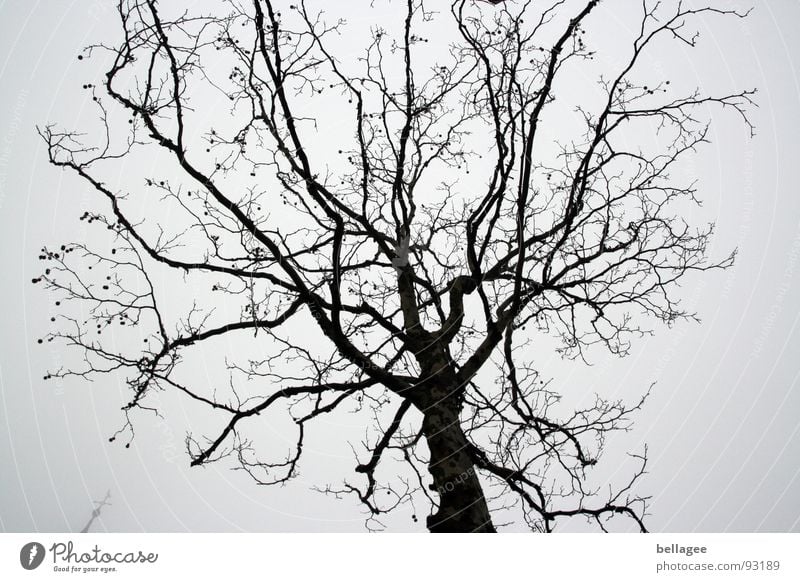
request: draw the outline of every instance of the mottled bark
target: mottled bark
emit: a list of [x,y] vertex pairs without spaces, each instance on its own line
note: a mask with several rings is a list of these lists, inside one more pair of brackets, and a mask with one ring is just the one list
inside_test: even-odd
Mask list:
[[433,533],[477,532],[490,533],[495,531],[481,485],[475,470],[474,464],[469,452],[468,441],[460,426],[458,404],[454,399],[449,399],[431,405],[425,412],[422,427],[430,452],[429,471],[433,478],[432,488],[439,496],[438,510],[427,518],[428,529]]

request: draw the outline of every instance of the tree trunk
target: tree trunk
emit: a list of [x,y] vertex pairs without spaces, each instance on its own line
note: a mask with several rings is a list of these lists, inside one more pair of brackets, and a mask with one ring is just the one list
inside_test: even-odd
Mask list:
[[495,532],[484,495],[469,452],[467,439],[460,426],[458,402],[451,398],[432,404],[423,411],[422,429],[430,451],[429,471],[433,478],[433,484],[431,488],[439,494],[439,509],[427,518],[427,527],[431,533],[451,533],[472,532],[491,533]]

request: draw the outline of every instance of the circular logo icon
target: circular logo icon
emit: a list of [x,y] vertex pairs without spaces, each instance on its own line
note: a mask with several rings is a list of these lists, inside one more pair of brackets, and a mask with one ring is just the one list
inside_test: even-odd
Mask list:
[[20,552],[20,562],[23,568],[27,570],[33,570],[40,566],[44,559],[46,552],[44,546],[37,542],[30,542],[23,546]]

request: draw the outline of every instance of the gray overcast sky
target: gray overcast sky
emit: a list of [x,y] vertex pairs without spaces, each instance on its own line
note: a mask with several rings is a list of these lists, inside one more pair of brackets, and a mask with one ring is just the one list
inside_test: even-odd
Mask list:
[[[754,13],[744,22],[725,23],[706,35],[698,52],[659,55],[660,64],[705,88],[758,86],[758,108],[753,115],[758,134],[750,141],[734,116],[716,116],[712,146],[696,158],[705,214],[718,221],[713,252],[741,249],[735,268],[686,283],[682,296],[703,318],[702,325],[680,325],[635,343],[631,356],[622,360],[598,354],[591,369],[578,363],[543,362],[560,383],[611,396],[632,397],[655,380],[658,386],[632,433],[622,436],[609,447],[625,451],[647,441],[651,455],[650,471],[639,490],[653,496],[649,526],[654,531],[800,531],[800,264],[800,201],[795,173],[800,157],[800,2],[793,0],[754,0]],[[314,440],[302,476],[280,490],[259,488],[246,477],[221,465],[190,471],[183,449],[184,431],[196,421],[180,405],[165,401],[166,421],[148,420],[140,424],[135,445],[129,450],[106,443],[121,421],[118,411],[125,388],[113,382],[47,384],[41,380],[45,370],[69,357],[56,348],[37,348],[34,340],[47,330],[51,300],[29,282],[38,272],[38,248],[64,240],[79,225],[75,219],[93,196],[81,183],[49,166],[34,125],[56,121],[67,127],[78,127],[92,116],[80,87],[88,70],[75,59],[82,47],[117,30],[110,1],[0,1],[0,261],[2,265],[0,349],[0,531],[78,531],[88,519],[93,503],[110,490],[112,499],[95,528],[118,531],[363,531],[363,514],[353,500],[336,500],[311,491],[310,486],[334,482],[353,468],[348,448],[334,438],[359,428],[332,424]],[[639,2],[611,0],[597,31],[626,35],[624,13]],[[338,3],[352,25],[363,29],[371,17],[360,2]],[[414,524],[403,514],[387,522],[393,530],[422,530],[424,520]],[[614,460],[603,470],[602,477],[615,474]]]

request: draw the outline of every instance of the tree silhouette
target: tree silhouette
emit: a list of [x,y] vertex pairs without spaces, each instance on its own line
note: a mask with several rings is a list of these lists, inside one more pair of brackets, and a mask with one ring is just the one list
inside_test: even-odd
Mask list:
[[[230,0],[215,14],[191,14],[152,0],[119,0],[119,44],[88,46],[78,59],[103,58],[109,64],[103,80],[84,85],[99,113],[96,140],[51,126],[40,129],[53,164],[77,174],[104,205],[79,217],[111,236],[110,246],[86,240],[41,250],[45,271],[35,280],[59,295],[60,312],[43,341],[60,341],[79,351],[85,364],[52,370],[46,378],[124,373],[131,393],[117,438],[130,446],[137,411],[159,414],[157,394],[167,390],[206,410],[220,429],[207,436],[186,436],[192,466],[225,460],[263,484],[284,484],[299,472],[306,435],[321,416],[336,412],[362,414],[366,441],[354,444],[356,474],[322,490],[337,496],[355,494],[368,510],[368,527],[379,528],[381,515],[406,504],[428,503],[431,532],[492,532],[494,510],[511,509],[534,530],[551,532],[562,519],[582,516],[605,531],[611,519],[630,519],[643,532],[647,498],[634,491],[646,465],[646,450],[635,454],[631,479],[613,488],[591,488],[586,482],[609,434],[630,429],[631,414],[643,406],[598,397],[590,407],[566,411],[556,386],[536,371],[534,338],[551,338],[564,358],[583,358],[593,345],[626,355],[631,339],[650,332],[647,322],[695,318],[679,306],[675,285],[688,274],[731,266],[734,257],[707,257],[712,225],[691,226],[681,217],[697,202],[696,187],[670,175],[708,139],[707,108],[720,106],[746,119],[753,90],[715,96],[691,90],[683,94],[639,64],[649,50],[696,46],[698,17],[746,16],[729,10],[645,1],[625,58],[612,67],[597,63],[586,31],[604,18],[598,1],[508,2],[405,0],[386,9],[403,9],[391,28],[372,27],[360,54],[340,50],[353,28],[299,0],[291,5],[268,0]],[[290,452],[256,445],[248,434],[257,416],[283,419],[296,444]],[[199,378],[191,356],[200,346],[225,358],[225,378]],[[571,71],[597,79],[582,92],[566,81]],[[447,39],[447,50],[431,48],[433,35]]]

